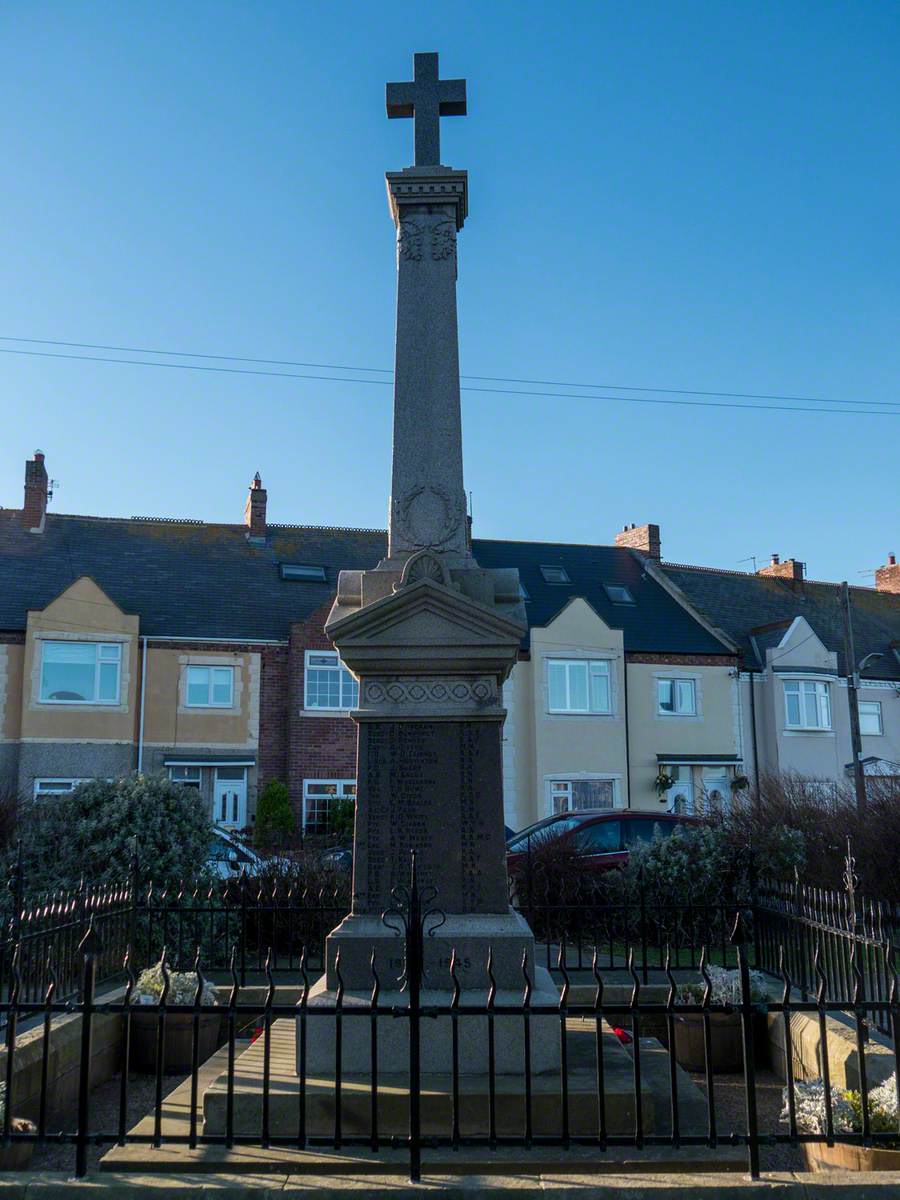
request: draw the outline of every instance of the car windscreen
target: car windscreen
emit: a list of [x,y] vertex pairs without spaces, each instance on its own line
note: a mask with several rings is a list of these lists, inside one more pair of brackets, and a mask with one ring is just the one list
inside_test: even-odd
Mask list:
[[526,851],[530,842],[533,847],[543,841],[560,836],[571,831],[579,824],[578,818],[572,817],[538,823],[522,833],[508,843],[507,849],[512,852]]

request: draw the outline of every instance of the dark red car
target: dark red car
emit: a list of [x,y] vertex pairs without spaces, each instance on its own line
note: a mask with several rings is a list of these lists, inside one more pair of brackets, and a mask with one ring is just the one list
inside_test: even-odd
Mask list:
[[530,842],[532,852],[544,839],[559,837],[572,844],[588,869],[605,870],[626,864],[633,846],[651,842],[657,837],[668,837],[676,828],[697,823],[697,819],[668,813],[643,812],[634,810],[583,810],[551,816],[530,826],[510,838],[507,843],[507,865],[511,872],[522,868],[527,860]]

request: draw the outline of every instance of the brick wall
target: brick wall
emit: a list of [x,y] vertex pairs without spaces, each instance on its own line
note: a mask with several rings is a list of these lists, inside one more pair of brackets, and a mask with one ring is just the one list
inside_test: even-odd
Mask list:
[[261,649],[261,675],[259,721],[258,785],[261,789],[272,778],[286,783],[288,776],[288,727],[290,710],[290,655],[288,646],[273,646]]
[[333,644],[324,635],[324,624],[331,607],[333,597],[303,621],[292,623],[290,637],[289,670],[290,711],[289,716],[288,781],[299,825],[302,818],[303,779],[356,779],[356,759],[357,729],[355,723],[347,716],[308,715],[304,711],[304,652],[308,649],[334,650]]
[[625,653],[626,663],[632,663],[666,665],[703,666],[731,666],[738,665],[739,660],[734,656],[728,655],[699,655],[669,654],[645,652],[629,652]]

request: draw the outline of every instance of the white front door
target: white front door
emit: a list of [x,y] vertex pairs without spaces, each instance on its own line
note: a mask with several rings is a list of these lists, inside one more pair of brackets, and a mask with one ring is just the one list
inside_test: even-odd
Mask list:
[[247,823],[246,805],[247,797],[246,767],[217,767],[216,773],[213,808],[213,820],[216,825],[236,829],[243,829]]

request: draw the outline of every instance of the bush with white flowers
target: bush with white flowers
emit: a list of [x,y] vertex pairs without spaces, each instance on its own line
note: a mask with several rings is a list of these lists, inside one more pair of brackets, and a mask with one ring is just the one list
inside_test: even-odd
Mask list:
[[[742,998],[739,970],[725,968],[713,965],[707,968],[711,984],[710,1001],[711,1005],[740,1005]],[[682,984],[678,990],[676,1000],[685,1004],[702,1004],[706,985],[701,981]],[[755,1003],[765,1000],[768,994],[764,977],[760,972],[751,970],[749,974],[750,986],[750,1001]]]
[[[193,1005],[196,999],[198,984],[198,976],[196,972],[175,972],[166,964],[169,986],[166,1003],[176,1005]],[[162,961],[154,966],[146,969],[139,975],[133,994],[137,1004],[159,1004],[164,986]],[[212,1005],[217,1003],[217,994],[213,985],[204,980],[201,998],[201,1005]]]
[[[804,1132],[825,1134],[827,1130],[827,1113],[824,1082],[820,1079],[805,1081],[797,1081],[794,1086],[795,1110],[798,1129]],[[870,1127],[873,1132],[898,1133],[897,1085],[895,1075],[891,1076],[868,1092],[868,1111]],[[862,1129],[862,1098],[859,1092],[832,1085],[831,1092],[832,1124],[835,1133],[858,1132]],[[789,1091],[784,1088],[782,1120],[789,1120]]]

